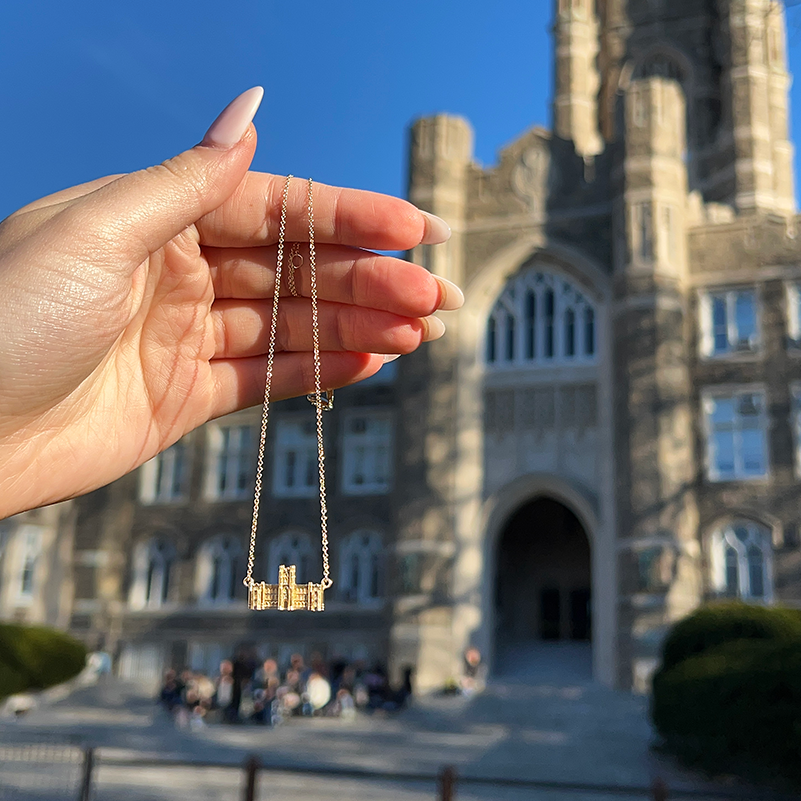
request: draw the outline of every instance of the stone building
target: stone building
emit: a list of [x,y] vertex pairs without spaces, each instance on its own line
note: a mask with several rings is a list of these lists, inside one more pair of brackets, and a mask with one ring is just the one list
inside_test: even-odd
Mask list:
[[[552,131],[534,127],[501,151],[497,165],[485,168],[474,162],[470,123],[446,114],[418,120],[411,129],[409,198],[453,225],[448,245],[417,248],[409,257],[466,288],[466,308],[445,316],[449,334],[359,385],[337,392],[337,409],[326,416],[334,587],[326,597],[326,613],[247,612],[242,588],[258,409],[209,424],[123,480],[73,503],[68,516],[74,543],[71,630],[90,641],[101,634],[116,650],[122,675],[155,677],[168,662],[210,670],[239,643],[283,659],[295,650],[386,661],[394,674],[414,664],[418,689],[435,688],[458,672],[464,647],[477,644],[497,672],[543,640],[587,642],[595,678],[609,685],[645,688],[666,626],[705,600],[726,595],[763,603],[801,604],[801,245],[797,240],[783,6],[769,0],[558,0],[553,18],[556,62]],[[297,564],[299,581],[320,580],[319,533],[312,410],[302,398],[276,409],[256,577],[274,581],[279,564]]]
[[405,488],[396,519],[397,549],[420,547],[426,596],[444,587],[441,603],[420,600],[420,613],[394,616],[391,651],[432,665],[471,640],[496,658],[533,638],[580,638],[591,628],[593,673],[609,685],[645,687],[665,627],[704,600],[723,594],[762,602],[801,603],[801,553],[798,546],[799,485],[799,292],[801,247],[797,243],[783,5],[769,0],[650,1],[636,0],[558,0],[554,23],[556,54],[553,130],[531,129],[502,151],[497,166],[482,168],[473,161],[471,128],[464,119],[443,115],[417,121],[412,130],[410,200],[451,222],[455,234],[447,246],[415,254],[424,264],[466,288],[467,306],[448,320],[449,336],[402,365],[398,390],[404,445],[396,480]]

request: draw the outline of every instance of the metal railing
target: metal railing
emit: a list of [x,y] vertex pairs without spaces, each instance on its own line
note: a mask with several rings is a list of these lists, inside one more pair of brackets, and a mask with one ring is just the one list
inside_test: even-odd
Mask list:
[[[332,766],[286,766],[263,763],[257,756],[251,755],[242,763],[175,760],[102,758],[92,747],[82,747],[74,743],[40,742],[0,745],[0,801],[39,799],[50,801],[95,801],[98,771],[117,769],[148,774],[156,784],[161,771],[182,769],[190,771],[197,781],[204,770],[222,771],[233,774],[230,781],[225,780],[226,796],[233,797],[232,791],[243,801],[282,797],[276,787],[275,795],[266,787],[260,787],[263,778],[270,774],[286,774],[297,777],[324,779],[328,782],[346,779],[387,784],[417,785],[426,788],[425,795],[437,801],[458,801],[460,790],[474,792],[484,789],[491,794],[502,789],[520,791],[520,798],[532,798],[536,792],[555,798],[634,798],[653,801],[666,801],[670,799],[694,799],[706,801],[790,801],[790,796],[772,792],[733,788],[722,790],[707,788],[702,789],[670,788],[659,778],[650,786],[620,785],[521,779],[499,776],[459,775],[455,767],[446,765],[437,773],[392,772]],[[197,797],[187,784],[184,788],[190,797]],[[100,801],[106,792],[100,792]]]

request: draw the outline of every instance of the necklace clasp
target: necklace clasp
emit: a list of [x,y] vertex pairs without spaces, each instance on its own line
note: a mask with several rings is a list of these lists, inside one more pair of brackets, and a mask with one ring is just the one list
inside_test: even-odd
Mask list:
[[[320,393],[320,397],[319,406],[322,411],[331,411],[334,407],[334,390],[326,390]],[[307,394],[307,399],[313,406],[317,407],[318,403],[317,396],[314,394]]]

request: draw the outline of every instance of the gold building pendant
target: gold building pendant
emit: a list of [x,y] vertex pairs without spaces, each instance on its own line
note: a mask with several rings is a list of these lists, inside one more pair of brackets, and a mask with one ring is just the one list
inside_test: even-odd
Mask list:
[[296,585],[296,566],[290,566],[280,565],[279,571],[278,585],[261,582],[250,583],[248,595],[248,605],[251,610],[268,610],[273,609],[291,611],[299,610],[318,611],[324,611],[324,583],[309,583],[300,585]]
[[[324,462],[323,412],[333,409],[333,390],[323,390],[321,383],[320,344],[314,225],[312,180],[308,178],[309,272],[314,370],[314,392],[306,397],[315,408],[319,479],[321,548],[323,575],[321,583],[296,584],[296,566],[280,565],[277,585],[253,581],[259,511],[263,478],[264,456],[269,419],[273,368],[275,353],[282,270],[284,266],[284,248],[290,176],[285,181],[282,199],[272,311],[261,425],[259,438],[249,550],[246,575],[243,582],[248,592],[248,606],[250,610],[324,611],[324,591],[331,587],[328,536],[328,519]],[[290,292],[295,297],[301,297],[293,273],[303,263],[298,244],[291,245],[288,268]]]

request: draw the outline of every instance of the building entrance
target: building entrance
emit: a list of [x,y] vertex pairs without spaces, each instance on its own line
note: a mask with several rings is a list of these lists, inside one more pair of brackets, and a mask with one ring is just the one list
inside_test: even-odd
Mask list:
[[558,501],[548,498],[540,498],[526,504],[512,515],[500,537],[495,580],[495,624],[496,662],[503,672],[504,665],[525,658],[532,646],[541,657],[546,643],[584,643],[575,647],[563,645],[558,649],[562,653],[584,654],[582,660],[588,657],[592,626],[590,545],[585,530],[574,513]]

